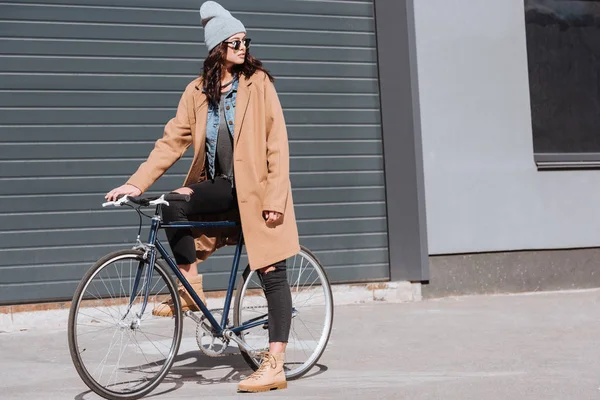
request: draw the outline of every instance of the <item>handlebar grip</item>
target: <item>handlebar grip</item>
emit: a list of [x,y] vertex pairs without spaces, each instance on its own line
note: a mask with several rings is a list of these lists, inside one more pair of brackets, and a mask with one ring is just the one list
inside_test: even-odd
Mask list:
[[139,196],[128,196],[128,201],[129,201],[135,204],[143,206],[148,206],[150,201],[156,199],[154,198],[145,197]]
[[166,194],[165,197],[164,197],[166,201],[182,201],[189,202],[191,197],[191,196],[186,194],[170,193],[171,194]]

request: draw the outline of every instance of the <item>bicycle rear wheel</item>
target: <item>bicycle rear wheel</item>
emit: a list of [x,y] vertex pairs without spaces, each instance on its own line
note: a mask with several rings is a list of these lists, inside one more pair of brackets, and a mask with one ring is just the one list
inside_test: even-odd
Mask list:
[[[107,255],[97,262],[85,275],[74,294],[69,316],[68,333],[70,353],[77,372],[89,388],[102,397],[113,400],[137,399],[146,395],[159,385],[173,363],[180,344],[182,331],[182,318],[179,298],[176,286],[163,265],[156,261],[151,278],[148,282],[148,264],[141,251],[125,250]],[[170,299],[173,303],[174,317],[156,317],[152,315],[153,306]],[[148,301],[145,310],[141,313],[147,286],[149,288]],[[135,289],[136,278],[139,283]]]
[[[296,379],[307,373],[318,361],[325,349],[331,333],[334,310],[332,291],[326,273],[319,261],[308,249],[301,247],[301,252],[287,260],[287,275],[292,295],[292,321],[285,358],[286,379]],[[234,309],[234,326],[240,326],[247,321],[267,318],[268,310],[263,286],[256,272],[247,267],[238,285]],[[242,355],[252,369],[256,370],[260,365],[261,359],[257,353],[269,350],[268,323],[242,332],[240,336],[255,354],[250,354],[242,350]]]

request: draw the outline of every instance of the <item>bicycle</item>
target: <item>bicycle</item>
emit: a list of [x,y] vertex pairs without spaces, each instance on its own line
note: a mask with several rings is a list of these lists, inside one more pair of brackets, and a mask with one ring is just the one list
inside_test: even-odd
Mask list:
[[[247,266],[239,279],[233,309],[233,324],[230,323],[229,314],[243,246],[243,237],[240,223],[235,221],[162,223],[161,206],[173,201],[189,201],[189,195],[169,194],[158,197],[125,197],[102,206],[128,206],[137,211],[140,221],[136,244],[132,249],[113,252],[99,259],[83,277],[73,296],[68,323],[68,335],[71,358],[80,377],[93,392],[107,399],[137,399],[148,394],[158,386],[168,373],[175,360],[182,338],[183,316],[189,317],[196,325],[196,340],[201,351],[208,356],[221,356],[231,344],[235,343],[249,366],[255,371],[260,365],[261,353],[268,350],[268,321],[266,301],[259,276]],[[333,298],[326,272],[318,260],[308,249],[302,247],[299,254],[287,260],[288,279],[293,298],[292,325],[286,356],[285,369],[287,380],[302,377],[316,364],[323,353],[330,337],[333,320]],[[239,230],[239,239],[236,247],[223,309],[209,310],[194,291],[158,238],[158,230],[162,228],[219,228],[236,226]],[[200,312],[182,311],[174,276],[178,279],[200,309]],[[173,317],[154,316],[151,311],[154,306],[170,298],[174,310]],[[151,218],[150,234],[146,243],[140,241],[143,216]],[[140,208],[156,206],[154,216],[144,213]],[[300,332],[308,332],[307,336],[300,336]]]

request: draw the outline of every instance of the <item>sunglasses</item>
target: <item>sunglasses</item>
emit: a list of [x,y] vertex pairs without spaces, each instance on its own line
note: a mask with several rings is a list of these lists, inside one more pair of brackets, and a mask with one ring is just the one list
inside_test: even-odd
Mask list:
[[250,46],[251,39],[250,38],[246,38],[243,40],[238,40],[228,41],[224,41],[224,43],[231,45],[230,47],[237,51],[238,50],[240,49],[242,42],[244,45],[244,47],[248,49]]

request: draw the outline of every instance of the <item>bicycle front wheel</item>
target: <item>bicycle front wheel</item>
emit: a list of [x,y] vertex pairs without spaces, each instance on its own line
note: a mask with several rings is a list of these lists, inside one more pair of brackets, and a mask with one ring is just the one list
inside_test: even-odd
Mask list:
[[[308,249],[301,247],[301,252],[287,260],[287,276],[292,295],[292,322],[286,351],[284,367],[287,379],[298,378],[307,373],[318,361],[326,347],[332,328],[334,308],[332,292],[326,273],[319,261]],[[240,326],[248,322],[266,319],[269,314],[263,285],[256,272],[247,267],[239,283],[234,308],[234,326]],[[269,350],[268,323],[243,331],[240,336],[252,350],[253,355],[242,350],[242,356],[255,371],[260,365],[261,359],[258,353]]]
[[[141,251],[125,250],[107,255],[96,263],[83,278],[74,295],[69,315],[68,334],[70,353],[77,372],[89,388],[102,397],[113,400],[137,399],[151,392],[165,377],[174,361],[180,344],[182,331],[182,318],[179,298],[176,286],[163,265],[156,261],[149,281],[149,265]],[[151,315],[153,308],[160,303],[170,300],[175,311],[173,317],[160,317]],[[148,295],[147,306],[142,310],[146,291]]]

